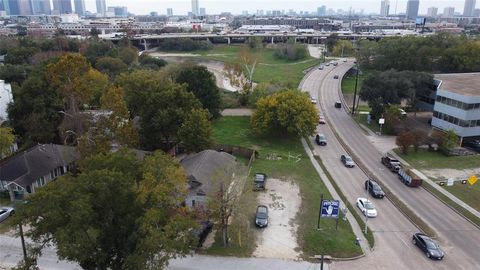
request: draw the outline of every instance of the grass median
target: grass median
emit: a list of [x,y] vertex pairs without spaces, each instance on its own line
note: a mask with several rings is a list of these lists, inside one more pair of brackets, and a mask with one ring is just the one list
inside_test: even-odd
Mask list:
[[[316,229],[321,193],[328,200],[331,196],[313,167],[298,138],[278,137],[260,137],[252,133],[250,126],[250,117],[224,117],[214,122],[214,136],[217,143],[237,145],[256,149],[259,153],[259,158],[253,162],[251,173],[264,172],[270,177],[286,180],[293,181],[299,186],[301,199],[301,206],[294,221],[298,226],[297,234],[298,244],[303,256],[307,258],[315,255],[326,254],[334,257],[345,258],[361,255],[361,250],[355,243],[355,237],[349,223],[340,219],[337,230],[335,230],[335,219],[321,219],[321,230]],[[211,254],[243,256],[249,256],[255,250],[255,241],[254,237],[257,231],[253,225],[253,219],[255,210],[257,193],[251,191],[251,184],[248,179],[237,212],[230,230],[231,236],[231,246],[227,248],[221,248],[217,243],[207,252]]]

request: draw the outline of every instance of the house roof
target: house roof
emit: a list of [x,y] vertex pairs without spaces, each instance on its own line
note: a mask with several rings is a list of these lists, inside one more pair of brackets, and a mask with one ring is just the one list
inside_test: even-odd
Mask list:
[[20,152],[0,162],[0,180],[2,181],[13,182],[25,188],[26,186],[30,185],[39,178],[46,175],[55,168],[67,165],[79,159],[79,154],[74,147],[52,144],[39,144],[23,152]]
[[471,96],[480,96],[480,73],[452,73],[450,74],[435,74],[434,78],[442,81],[438,89],[444,90],[462,95]]
[[[216,181],[223,180],[218,178],[222,176],[224,172],[230,173],[228,169],[232,167],[235,163],[236,158],[233,156],[225,152],[219,152],[212,150],[204,150],[204,151],[188,156],[180,162],[186,171],[189,179],[190,189],[201,191],[206,194],[210,194],[214,190],[213,186]],[[198,185],[199,182],[202,185]]]

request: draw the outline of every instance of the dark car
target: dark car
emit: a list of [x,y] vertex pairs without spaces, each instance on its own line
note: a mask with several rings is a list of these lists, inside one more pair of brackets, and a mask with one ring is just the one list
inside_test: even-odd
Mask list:
[[412,243],[418,247],[424,252],[425,252],[427,257],[431,259],[442,260],[445,254],[444,253],[440,248],[438,244],[429,237],[425,235],[420,233],[417,233],[412,236]]
[[341,102],[337,101],[336,103],[335,101],[335,108],[341,108],[342,106]]
[[257,206],[255,218],[255,225],[258,227],[264,227],[268,226],[268,207],[264,205],[260,205],[258,206]]
[[267,175],[264,173],[255,173],[254,178],[254,191],[265,190],[266,185]]
[[320,133],[316,135],[315,140],[318,145],[325,146],[327,145],[327,141],[325,135]]
[[380,199],[384,197],[385,195],[385,194],[378,183],[373,180],[370,179],[365,181],[365,189],[369,191],[369,192],[374,198],[378,198]]
[[464,143],[464,147],[466,147],[472,149],[476,151],[480,151],[480,140],[468,140],[470,141],[465,141]]
[[338,79],[340,77],[338,75],[334,75],[334,79]]
[[346,155],[341,155],[341,161],[345,166],[346,167],[352,168],[356,165],[355,164],[353,160],[350,156]]

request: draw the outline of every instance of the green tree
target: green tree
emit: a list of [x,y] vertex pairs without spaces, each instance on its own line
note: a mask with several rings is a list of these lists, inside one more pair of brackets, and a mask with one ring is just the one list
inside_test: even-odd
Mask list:
[[176,72],[176,76],[175,79],[177,83],[187,83],[187,90],[193,93],[198,100],[202,103],[203,107],[208,110],[211,115],[215,118],[220,117],[220,92],[216,84],[216,77],[205,67],[196,65],[189,64],[181,66]]
[[139,58],[140,65],[145,68],[149,68],[154,70],[158,70],[163,67],[167,65],[167,63],[165,60],[149,56],[148,54],[143,53]]
[[118,50],[118,58],[122,60],[127,66],[134,64],[138,61],[138,50],[133,47],[124,47]]
[[40,51],[38,48],[32,47],[20,47],[16,48],[10,49],[5,57],[5,63],[8,64],[18,65],[21,64],[29,64],[32,56]]
[[10,155],[11,153],[10,147],[11,147],[15,140],[15,136],[12,129],[8,127],[0,127],[0,157],[4,157]]
[[121,73],[126,71],[129,67],[121,60],[122,59],[105,56],[107,57],[102,57],[98,58],[96,64],[95,63],[95,68],[102,72],[106,74],[111,78],[113,78]]
[[335,45],[333,48],[333,55],[342,57],[347,56],[349,56],[353,54],[353,46],[351,42],[346,40],[339,40]]
[[251,123],[254,131],[261,134],[279,132],[293,134],[299,136],[308,136],[314,133],[318,122],[318,113],[314,106],[306,95],[296,90],[286,90],[288,91],[279,92],[261,99],[257,103],[257,109],[252,116]]
[[193,239],[189,233],[193,225],[189,211],[181,205],[185,198],[187,182],[186,176],[179,164],[164,154],[157,152],[146,158],[143,165],[131,154],[125,150],[105,155],[101,154],[87,159],[78,176],[66,175],[38,190],[29,198],[29,202],[17,208],[15,219],[16,223],[29,224],[30,229],[25,234],[38,245],[43,246],[49,243],[55,243],[57,255],[61,258],[77,262],[83,269],[163,269],[171,258],[184,255],[190,250]]
[[213,140],[212,136],[213,130],[212,125],[208,119],[209,115],[208,111],[201,109],[194,109],[186,118],[182,124],[179,130],[179,139],[181,140],[182,144],[187,152],[199,152],[206,149],[210,148],[213,144]]
[[48,84],[44,69],[39,68],[36,72],[25,81],[21,87],[14,87],[13,92],[14,102],[9,104],[8,109],[9,120],[16,133],[20,138],[23,144],[28,145],[39,143],[49,143],[54,142],[58,132],[58,127],[62,121],[62,116],[59,112],[63,110],[63,102],[59,93]]
[[458,136],[454,130],[450,129],[451,130],[446,131],[441,138],[441,142],[440,146],[444,149],[448,151],[452,150],[453,149],[457,146],[458,146]]

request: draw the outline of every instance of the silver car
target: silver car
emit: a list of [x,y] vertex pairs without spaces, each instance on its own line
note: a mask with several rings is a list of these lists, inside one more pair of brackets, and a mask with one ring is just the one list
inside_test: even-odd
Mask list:
[[9,217],[14,214],[14,208],[10,207],[4,207],[0,208],[0,223],[7,219]]
[[356,165],[355,164],[353,160],[350,156],[346,155],[341,155],[341,162],[347,167],[352,168]]

